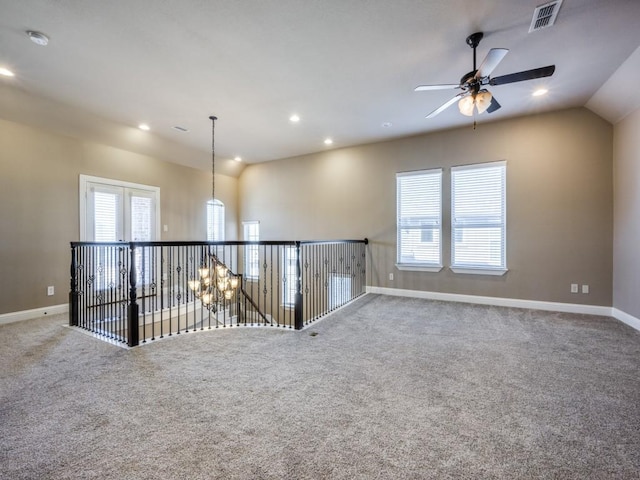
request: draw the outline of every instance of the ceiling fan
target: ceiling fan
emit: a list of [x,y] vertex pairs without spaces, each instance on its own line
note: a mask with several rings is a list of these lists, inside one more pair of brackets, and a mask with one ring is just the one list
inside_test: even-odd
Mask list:
[[475,108],[479,114],[485,111],[491,113],[502,107],[485,87],[487,85],[495,86],[550,76],[555,72],[555,65],[547,66],[491,78],[490,75],[500,62],[510,50],[502,48],[492,48],[488,53],[479,68],[476,70],[476,49],[483,36],[483,32],[476,32],[467,37],[466,42],[473,50],[473,70],[462,77],[459,84],[419,85],[414,91],[421,91],[455,89],[459,89],[463,91],[427,115],[426,118],[433,118],[457,101],[461,113],[467,116],[472,116]]

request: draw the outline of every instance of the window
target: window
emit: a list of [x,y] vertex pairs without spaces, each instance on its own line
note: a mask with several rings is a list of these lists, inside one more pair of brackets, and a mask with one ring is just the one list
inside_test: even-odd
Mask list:
[[506,250],[505,246],[506,232],[506,162],[493,162],[468,166],[454,167],[451,172],[452,220],[452,270],[459,273],[476,273],[500,275],[506,273]]
[[224,241],[225,237],[225,214],[224,205],[221,201],[213,199],[207,202],[207,241]]
[[295,297],[297,286],[297,250],[295,246],[287,246],[283,248],[283,275],[282,302],[283,306],[294,307],[295,303]]
[[332,274],[330,277],[329,300],[329,309],[332,310],[347,303],[352,298],[351,287],[351,276],[342,274]]
[[94,233],[89,235],[93,241],[100,242],[115,242],[124,238],[122,230],[123,226],[120,213],[122,210],[122,196],[117,191],[109,192],[104,188],[97,190],[94,187],[89,194],[90,198],[89,203],[94,205],[89,210],[89,227]]
[[[246,245],[244,248],[244,274],[247,279],[256,280],[259,276],[259,245]],[[245,241],[259,241],[259,222],[255,221],[243,222],[243,235]]]
[[434,169],[414,172],[398,173],[396,177],[397,187],[397,268],[402,269],[414,269],[430,271],[438,271],[442,268],[441,251],[441,243],[442,169]]

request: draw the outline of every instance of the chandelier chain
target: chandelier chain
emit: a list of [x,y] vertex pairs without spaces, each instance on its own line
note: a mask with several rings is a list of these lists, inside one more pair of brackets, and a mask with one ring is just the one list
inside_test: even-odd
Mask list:
[[211,146],[212,158],[211,162],[212,182],[212,207],[215,203],[215,122],[218,118],[214,116],[210,116],[212,123],[212,142]]

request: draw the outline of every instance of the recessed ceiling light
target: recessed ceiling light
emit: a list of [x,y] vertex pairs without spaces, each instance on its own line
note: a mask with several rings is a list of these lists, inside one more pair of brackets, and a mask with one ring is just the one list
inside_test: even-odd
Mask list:
[[149,125],[145,124],[139,124],[138,127],[141,130],[145,131],[149,131],[150,129]]
[[294,114],[290,116],[289,120],[293,123],[298,123],[300,121],[300,117],[296,114]]
[[27,34],[33,43],[34,43],[41,46],[45,46],[49,43],[49,38],[44,34],[40,32],[34,31],[26,31]]
[[234,156],[234,160],[237,162],[242,162],[242,158],[240,156],[236,156],[235,158]]
[[9,77],[14,77],[15,75],[13,72],[6,68],[2,67],[0,67],[0,75],[1,75]]
[[547,92],[548,94],[548,90],[543,88],[542,88],[535,90],[532,95],[535,96],[541,96],[546,94]]
[[330,138],[326,138],[324,141],[325,146],[326,145],[330,145],[333,144],[333,140]]

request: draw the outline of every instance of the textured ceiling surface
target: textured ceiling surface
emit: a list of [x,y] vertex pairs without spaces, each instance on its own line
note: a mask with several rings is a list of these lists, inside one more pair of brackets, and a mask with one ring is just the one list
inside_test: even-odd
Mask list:
[[[69,113],[58,117],[60,123],[78,110],[130,129],[145,121],[151,126],[150,135],[205,152],[211,146],[209,114],[217,114],[216,152],[224,158],[240,155],[247,164],[472,124],[472,119],[461,115],[455,105],[433,119],[424,117],[458,91],[413,92],[417,84],[456,83],[473,67],[472,51],[464,40],[472,32],[483,31],[485,35],[478,48],[478,64],[493,46],[511,50],[492,74],[496,76],[555,63],[557,71],[552,77],[489,88],[503,106],[498,112],[477,116],[478,123],[532,113],[584,105],[640,45],[640,0],[564,0],[554,26],[528,34],[533,12],[541,0],[457,0],[437,1],[415,0],[180,0],[130,0],[94,1],[72,0],[0,0],[0,65],[15,71],[15,78],[0,77],[1,87],[69,106]],[[24,31],[38,30],[51,38],[48,47],[33,45]],[[546,97],[532,98],[531,92],[542,85],[550,90]],[[207,168],[205,155],[192,166]],[[288,120],[294,112],[302,118],[297,125]],[[327,136],[335,141],[329,148],[322,143]],[[175,125],[189,129],[185,134],[174,129]]]

